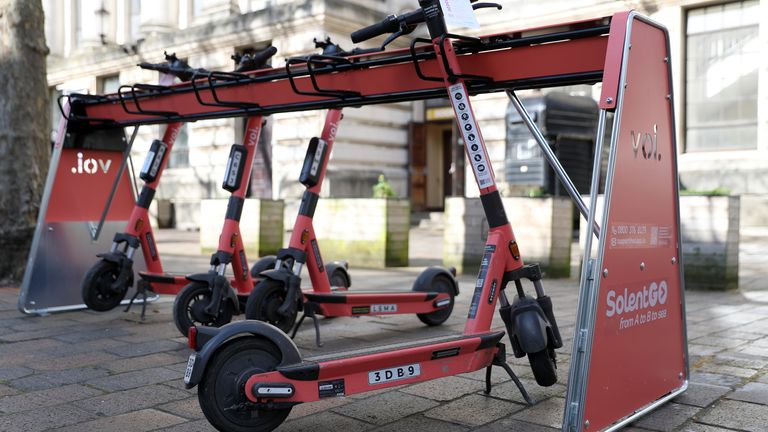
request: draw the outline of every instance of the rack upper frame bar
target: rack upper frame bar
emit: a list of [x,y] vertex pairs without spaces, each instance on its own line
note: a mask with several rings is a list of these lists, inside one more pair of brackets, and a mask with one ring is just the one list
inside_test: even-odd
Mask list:
[[[230,117],[381,104],[446,97],[446,88],[440,73],[440,59],[431,45],[415,39],[410,48],[344,58],[323,58],[303,62],[290,59],[287,66],[220,78],[216,75],[170,86],[133,85],[129,91],[107,95],[68,95],[70,127],[106,128]],[[619,67],[622,56],[617,40],[623,41],[627,12],[610,17],[473,38],[446,36],[446,42],[454,44],[462,76],[477,76],[465,82],[471,95],[506,90],[604,82],[601,104],[613,94],[612,101],[616,100]]]

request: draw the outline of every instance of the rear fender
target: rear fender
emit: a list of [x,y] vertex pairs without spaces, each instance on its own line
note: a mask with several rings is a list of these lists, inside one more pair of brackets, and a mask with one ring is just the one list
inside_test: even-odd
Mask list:
[[219,328],[208,327],[198,329],[197,340],[199,342],[194,364],[189,381],[185,384],[188,389],[193,387],[200,383],[205,373],[207,365],[220,348],[232,339],[242,337],[259,337],[270,341],[280,350],[282,359],[279,366],[284,366],[301,363],[301,358],[298,349],[292,340],[282,331],[268,323],[252,320],[229,323]]

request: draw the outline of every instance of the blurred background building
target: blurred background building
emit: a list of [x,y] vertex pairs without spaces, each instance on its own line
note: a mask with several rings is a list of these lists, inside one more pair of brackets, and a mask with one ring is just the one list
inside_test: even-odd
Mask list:
[[[486,34],[609,15],[620,10],[635,9],[664,24],[670,31],[676,99],[677,130],[681,181],[685,188],[702,191],[721,189],[758,200],[768,192],[768,97],[767,75],[768,33],[768,1],[703,1],[503,0],[503,11],[486,9],[477,13],[482,29],[463,33]],[[330,37],[346,49],[352,48],[349,33],[393,13],[417,8],[416,0],[44,0],[49,51],[48,72],[54,126],[60,117],[54,98],[68,92],[110,93],[125,83],[156,82],[158,73],[139,70],[137,62],[162,62],[164,51],[175,53],[193,66],[216,70],[232,70],[231,54],[273,45],[279,50],[271,65],[282,66],[285,58],[317,51],[312,39]],[[369,197],[379,175],[384,173],[399,197],[408,197],[414,210],[442,210],[445,196],[476,196],[473,177],[466,164],[447,99],[345,109],[323,194],[335,197]],[[157,194],[159,209],[180,228],[198,227],[199,200],[225,196],[220,184],[230,144],[242,141],[243,120],[223,119],[186,124],[170,156],[169,165]],[[324,115],[320,111],[274,115],[263,135],[251,184],[251,197],[297,199],[301,190],[297,180],[307,141],[321,130]],[[507,195],[551,192],[534,176],[520,176],[532,169],[526,159],[537,159],[538,151],[532,142],[515,142],[514,116],[507,116],[508,102],[504,93],[477,97],[476,109],[502,191]],[[134,160],[142,161],[151,140],[162,135],[159,126],[143,126],[133,149]],[[588,99],[599,94],[599,86],[574,86],[556,91],[581,97],[572,103],[591,113]],[[552,90],[531,94],[542,104],[543,96]],[[392,46],[407,46],[405,37]],[[412,36],[424,35],[423,28]]]

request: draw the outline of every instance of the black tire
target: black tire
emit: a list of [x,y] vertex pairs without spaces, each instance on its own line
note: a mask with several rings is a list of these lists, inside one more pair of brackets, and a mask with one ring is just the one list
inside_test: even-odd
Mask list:
[[173,308],[173,317],[175,325],[184,336],[187,336],[189,327],[194,326],[208,326],[219,327],[230,322],[234,313],[234,307],[229,299],[222,299],[218,312],[215,317],[203,313],[203,309],[210,304],[212,291],[207,284],[199,282],[193,282],[188,284],[180,291],[175,300]]
[[[235,432],[268,432],[278,427],[290,414],[291,408],[268,410],[251,409],[246,407],[245,384],[248,378],[254,374],[273,371],[281,361],[281,353],[273,344],[264,339],[248,336],[234,339],[225,345],[213,356],[206,369],[198,388],[198,400],[205,417],[218,431]],[[240,408],[232,409],[239,404]]]
[[120,273],[120,269],[118,264],[104,260],[100,260],[89,269],[84,278],[81,288],[83,300],[87,307],[95,311],[103,312],[108,311],[118,306],[125,296],[129,288],[133,286],[134,278],[132,273],[124,285],[116,291],[111,288],[111,284],[116,281]]
[[298,311],[298,304],[294,306],[288,316],[283,316],[278,313],[278,308],[284,303],[287,293],[287,291],[283,283],[272,279],[264,279],[259,282],[251,293],[248,299],[245,310],[245,318],[266,322],[275,326],[287,334],[291,330],[295,323]]
[[329,275],[329,281],[331,287],[342,287],[347,291],[350,287],[350,283],[346,273],[342,268],[336,267]]
[[448,306],[442,309],[430,313],[422,314],[416,314],[420,321],[429,326],[438,326],[445,322],[450,316],[454,307],[454,285],[452,280],[444,274],[439,274],[433,278],[432,283],[429,287],[429,291],[444,293],[448,293],[450,298],[450,302]]
[[528,357],[533,373],[535,379],[538,385],[546,387],[553,385],[557,382],[557,375],[555,362],[553,358],[554,352],[550,353],[550,349],[548,348],[535,353],[528,353]]
[[259,278],[259,274],[264,271],[274,269],[276,259],[276,255],[269,255],[260,258],[255,262],[251,268],[251,274],[252,278]]

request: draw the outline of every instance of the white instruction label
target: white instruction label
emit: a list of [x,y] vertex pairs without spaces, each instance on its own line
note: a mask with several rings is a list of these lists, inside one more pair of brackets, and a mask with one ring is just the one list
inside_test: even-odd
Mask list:
[[452,26],[468,28],[479,28],[480,26],[477,20],[469,0],[440,0],[441,8],[443,12],[445,21],[448,26]]
[[480,188],[486,188],[495,184],[484,148],[479,137],[479,131],[469,105],[466,90],[464,84],[460,83],[449,87],[450,98],[457,116],[458,122],[464,141],[478,184]]

